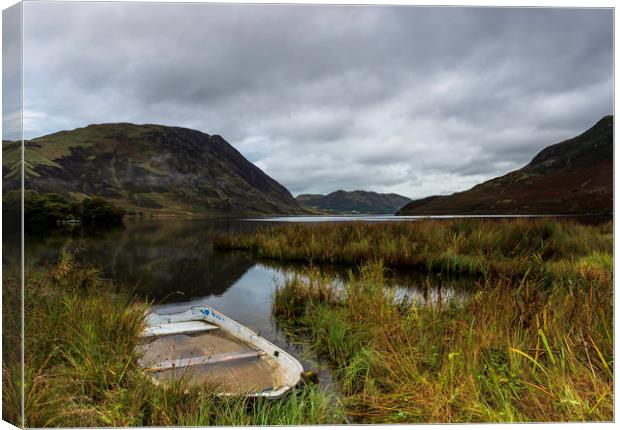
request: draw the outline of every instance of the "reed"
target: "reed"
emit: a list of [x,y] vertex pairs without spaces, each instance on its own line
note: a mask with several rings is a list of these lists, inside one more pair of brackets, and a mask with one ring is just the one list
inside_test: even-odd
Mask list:
[[324,285],[328,280],[316,279],[316,273],[288,280],[277,290],[276,297],[294,293],[297,302],[294,320],[285,317],[275,301],[274,313],[284,328],[299,342],[309,343],[318,353],[325,354],[335,366],[348,414],[360,422],[371,423],[609,421],[613,419],[613,310],[611,268],[606,258],[592,257],[587,259],[586,270],[579,271],[570,283],[556,282],[549,285],[540,279],[525,277],[516,283],[509,280],[488,277],[479,284],[476,292],[464,301],[425,303],[398,301],[383,289],[384,266],[372,263],[364,266],[358,275],[352,275],[341,294],[327,301],[316,295],[316,285]]
[[20,389],[22,376],[21,367],[21,286],[18,267],[7,268],[7,262],[3,260],[2,295],[2,414],[2,419],[17,426],[22,426],[21,413],[21,405],[22,399]]
[[[263,258],[310,263],[329,262],[352,267],[343,286],[313,269],[291,278],[277,288],[272,308],[279,325],[299,342],[305,342],[333,363],[342,394],[341,400],[325,393],[317,386],[308,386],[276,402],[215,397],[216,387],[191,387],[182,379],[156,387],[137,365],[136,347],[147,304],[133,298],[128,288],[102,281],[94,268],[80,266],[66,253],[55,266],[31,267],[26,271],[25,384],[22,388],[17,355],[3,350],[3,418],[19,424],[21,393],[24,389],[26,427],[42,427],[294,424],[344,423],[350,418],[365,423],[562,421],[608,421],[613,419],[613,288],[612,225],[587,226],[550,220],[524,220],[502,221],[458,220],[379,224],[292,225],[273,228],[247,235],[218,238],[217,247],[246,249]],[[384,277],[390,267],[419,268],[425,270],[482,275],[471,295],[462,301],[417,302],[393,297],[386,291]],[[3,297],[3,339],[6,345],[19,345],[19,278],[5,271]]]
[[283,261],[298,261],[312,264],[325,263],[355,266],[371,261],[383,261],[387,266],[450,273],[464,273],[476,275],[492,274],[520,278],[527,272],[563,277],[575,276],[574,263],[594,255],[610,256],[613,233],[611,222],[597,226],[580,225],[574,222],[544,219],[487,220],[471,219],[378,223],[289,224],[264,229],[248,234],[221,236],[215,239],[215,248],[247,250],[258,257]]
[[[32,427],[146,426],[284,424],[342,423],[347,422],[337,398],[326,394],[317,386],[308,386],[287,396],[278,403],[240,397],[220,398],[214,395],[216,387],[191,387],[183,378],[157,387],[138,365],[135,347],[144,324],[143,319],[147,304],[134,299],[127,288],[102,281],[96,269],[79,266],[65,253],[56,266],[30,268],[26,271],[25,308],[25,383],[23,387],[25,402],[25,426]],[[21,376],[17,362],[3,362],[3,416],[16,424],[20,422]],[[3,332],[5,342],[19,345],[19,335]],[[18,284],[7,272],[4,286],[17,290]]]

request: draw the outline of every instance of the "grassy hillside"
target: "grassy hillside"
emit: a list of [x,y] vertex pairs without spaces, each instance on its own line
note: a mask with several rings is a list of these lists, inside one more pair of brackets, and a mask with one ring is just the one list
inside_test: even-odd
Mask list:
[[[54,192],[78,198],[101,197],[127,209],[156,214],[217,215],[266,214],[294,214],[306,212],[285,188],[247,160],[220,136],[212,136],[186,128],[119,123],[92,125],[70,131],[63,131],[34,139],[25,142],[25,187],[40,192]],[[13,185],[18,188],[21,153],[17,142],[3,141],[3,176],[9,188]]]
[[488,214],[589,214],[612,213],[613,206],[613,116],[606,116],[591,128],[579,136],[546,148],[533,158],[531,162],[523,168],[475,186],[470,190],[446,196],[433,196],[411,202],[398,211],[398,215]]

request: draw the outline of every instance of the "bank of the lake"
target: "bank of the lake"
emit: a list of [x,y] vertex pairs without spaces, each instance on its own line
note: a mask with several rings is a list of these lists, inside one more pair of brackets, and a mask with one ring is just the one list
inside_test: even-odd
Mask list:
[[[63,254],[58,264],[44,267],[28,267],[25,288],[24,425],[28,427],[166,426],[259,425],[286,425],[343,423],[347,421],[338,399],[317,385],[309,385],[294,391],[277,402],[239,397],[218,397],[213,394],[219,391],[216,386],[192,387],[183,379],[162,385],[155,385],[137,363],[136,345],[144,325],[144,316],[149,304],[133,296],[129,287],[101,280],[97,268],[81,266],[68,254]],[[19,355],[20,333],[14,319],[17,314],[4,312],[3,339],[7,347],[13,346],[15,354],[5,354],[3,364],[3,419],[17,423],[21,421],[21,374],[19,370]],[[5,272],[3,294],[5,309],[19,310],[18,272]]]
[[[427,422],[609,420],[613,418],[612,238],[612,223],[593,226],[547,220],[482,221],[478,220],[420,221],[406,223],[250,226],[237,222],[214,226],[205,237],[203,221],[172,221],[168,223],[138,222],[108,231],[60,233],[26,240],[26,334],[35,333],[26,345],[27,426],[275,424],[358,422]],[[243,399],[218,399],[205,390],[187,389],[182,380],[167,389],[153,386],[136,365],[134,348],[145,306],[155,298],[165,310],[205,302],[254,329],[264,327],[266,336],[283,347],[328,361],[336,390],[314,385],[278,402],[249,402]],[[392,282],[396,269],[413,274],[419,268],[436,271],[438,279],[448,279],[448,273],[463,271],[478,274],[468,280],[468,294],[437,294],[429,301],[425,294],[400,294],[412,290],[409,278],[396,288]],[[5,277],[4,303],[16,305],[17,278]],[[4,394],[18,406],[17,385],[8,383]],[[325,262],[350,272],[347,281],[326,268]],[[9,362],[3,369],[5,381],[19,381]],[[247,317],[249,307],[242,297],[264,309]],[[421,278],[428,291],[431,278]],[[219,250],[210,245],[216,235]],[[73,250],[75,258],[67,258],[66,250]]]
[[[179,311],[195,305],[209,305],[260,334],[271,342],[291,352],[306,368],[320,374],[320,385],[331,390],[333,377],[328,361],[303,345],[292,345],[272,317],[272,302],[276,285],[282,284],[288,275],[302,272],[307,265],[300,263],[258,259],[244,251],[217,250],[213,248],[213,238],[222,235],[246,234],[275,225],[270,221],[250,221],[235,219],[135,219],[113,226],[68,225],[42,231],[28,231],[25,240],[25,258],[28,265],[38,267],[54,265],[63,252],[70,252],[79,264],[98,268],[104,283],[121,283],[143,300],[152,302],[157,312],[166,313]],[[451,296],[461,297],[469,293],[476,278],[420,274],[409,271],[393,271],[386,279],[386,286],[404,295],[415,296],[422,300]],[[4,261],[19,261],[20,249],[10,247],[19,243],[19,237],[4,234]],[[347,275],[346,268],[335,265],[321,265],[316,268],[339,284]]]
[[381,261],[388,267],[432,272],[519,277],[528,273],[555,279],[572,278],[581,267],[594,260],[611,258],[613,235],[613,227],[611,222],[594,225],[581,224],[573,220],[559,220],[540,218],[491,219],[462,218],[454,219],[375,223],[331,223],[321,224],[295,223],[260,229],[250,233],[222,235],[214,239],[215,249],[240,250],[247,251],[256,257],[284,261],[296,261],[308,264],[337,264],[353,266],[372,261]]
[[[289,280],[276,293],[273,311],[290,335],[328,357],[335,367],[348,415],[368,423],[608,421],[613,419],[613,294],[612,223],[595,226],[549,220],[518,220],[494,222],[475,220],[457,220],[439,223],[433,221],[408,224],[348,224],[280,226],[240,236],[219,238],[216,244],[221,248],[244,249],[264,258],[363,265],[342,288],[333,288],[333,282],[312,271]],[[482,274],[474,293],[460,300],[425,302],[399,298],[385,292],[384,279],[389,266],[419,268],[441,272],[464,272]]]

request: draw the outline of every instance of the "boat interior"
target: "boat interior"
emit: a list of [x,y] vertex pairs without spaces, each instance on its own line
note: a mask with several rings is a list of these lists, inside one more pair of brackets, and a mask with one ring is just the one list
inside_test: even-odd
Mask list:
[[216,325],[203,321],[185,321],[158,325],[147,328],[138,349],[141,355],[140,364],[146,370],[158,381],[164,381],[170,378],[186,378],[191,385],[214,384],[224,394],[258,393],[273,390],[285,384],[285,378],[281,368],[274,357],[239,339],[233,337]]

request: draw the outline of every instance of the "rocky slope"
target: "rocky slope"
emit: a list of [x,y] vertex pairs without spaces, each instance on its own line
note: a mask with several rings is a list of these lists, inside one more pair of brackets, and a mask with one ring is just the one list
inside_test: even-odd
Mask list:
[[[25,188],[43,192],[54,192],[72,196],[78,199],[88,196],[99,196],[134,211],[154,214],[217,215],[249,215],[298,214],[307,212],[286,189],[246,159],[220,136],[207,134],[186,128],[122,123],[92,125],[70,131],[63,131],[34,139],[25,142]],[[3,141],[3,176],[8,189],[19,188],[19,142]]]
[[613,116],[605,116],[591,128],[577,137],[549,146],[536,155],[529,164],[520,169],[478,185],[469,190],[446,196],[433,196],[410,202],[398,211],[396,215],[492,214],[605,214],[613,212]]

